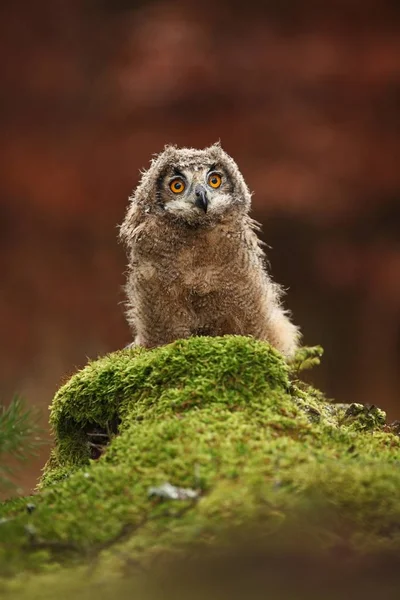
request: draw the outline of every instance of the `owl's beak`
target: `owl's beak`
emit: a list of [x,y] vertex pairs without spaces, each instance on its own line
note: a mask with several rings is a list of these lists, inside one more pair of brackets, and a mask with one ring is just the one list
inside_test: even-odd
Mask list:
[[207,213],[208,203],[207,191],[206,190],[204,186],[200,184],[198,184],[195,188],[195,194],[196,198],[195,203],[196,206],[204,211],[204,213]]

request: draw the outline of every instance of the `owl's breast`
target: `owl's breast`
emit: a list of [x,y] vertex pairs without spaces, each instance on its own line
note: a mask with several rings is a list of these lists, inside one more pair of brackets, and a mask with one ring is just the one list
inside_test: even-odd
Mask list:
[[168,295],[176,295],[181,292],[186,296],[195,294],[201,296],[219,291],[227,286],[231,281],[237,277],[242,255],[246,251],[241,232],[231,226],[222,225],[212,229],[199,231],[189,230],[179,231],[179,236],[176,230],[157,230],[152,236],[141,233],[136,242],[132,264],[136,279],[149,288],[158,283]]
[[193,240],[192,243],[181,248],[177,256],[176,265],[183,286],[191,292],[199,295],[203,295],[217,291],[224,285],[224,281],[229,278],[238,255],[239,247],[239,239],[232,236],[228,237],[220,231],[214,231]]
[[183,286],[191,293],[199,295],[206,295],[219,289],[221,285],[221,270],[213,266],[196,267],[188,271],[181,271],[180,276]]

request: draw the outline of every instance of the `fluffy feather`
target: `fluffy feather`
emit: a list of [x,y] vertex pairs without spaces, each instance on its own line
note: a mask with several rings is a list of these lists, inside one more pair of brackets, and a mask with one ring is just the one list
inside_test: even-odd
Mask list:
[[[167,146],[162,153],[154,158],[132,197],[123,223],[120,229],[120,236],[128,248],[127,317],[135,336],[135,343],[147,347],[154,347],[194,335],[212,335],[237,334],[250,336],[268,341],[286,356],[291,358],[297,347],[300,335],[281,305],[282,289],[270,279],[266,269],[263,250],[257,236],[258,224],[249,217],[251,194],[234,160],[224,152],[219,143],[203,150]],[[207,213],[196,208],[191,198],[190,191],[175,200],[168,191],[167,180],[174,169],[182,170],[188,177],[203,181],[205,171],[216,164],[223,174],[224,184],[220,190],[208,190],[210,201]]]

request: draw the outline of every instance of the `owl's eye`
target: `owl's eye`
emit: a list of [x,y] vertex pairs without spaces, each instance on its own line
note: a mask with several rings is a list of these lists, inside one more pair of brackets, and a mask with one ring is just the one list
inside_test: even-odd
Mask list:
[[222,179],[220,175],[216,173],[211,173],[208,178],[208,183],[211,187],[215,189],[219,187],[220,187],[221,183],[222,183]]
[[170,182],[169,186],[172,192],[176,194],[182,193],[185,189],[185,185],[184,181],[180,178],[175,178]]

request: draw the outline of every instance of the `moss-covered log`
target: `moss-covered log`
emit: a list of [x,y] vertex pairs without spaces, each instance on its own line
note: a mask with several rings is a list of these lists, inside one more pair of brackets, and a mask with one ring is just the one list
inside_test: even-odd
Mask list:
[[[383,410],[359,405],[335,405],[325,400],[321,393],[299,383],[281,356],[267,344],[243,337],[201,338],[179,341],[156,350],[125,349],[88,364],[58,391],[50,412],[56,443],[36,496],[5,504],[0,510],[0,570],[4,577],[24,569],[61,569],[53,583],[71,592],[65,565],[78,560],[81,568],[87,558],[104,557],[105,570],[115,567],[115,549],[145,569],[155,557],[199,545],[214,548],[234,532],[251,529],[253,537],[265,540],[287,535],[288,530],[301,531],[314,551],[322,552],[345,542],[349,551],[356,554],[400,550],[400,438],[387,430]],[[172,499],[162,497],[165,482],[192,492],[192,498]]]

